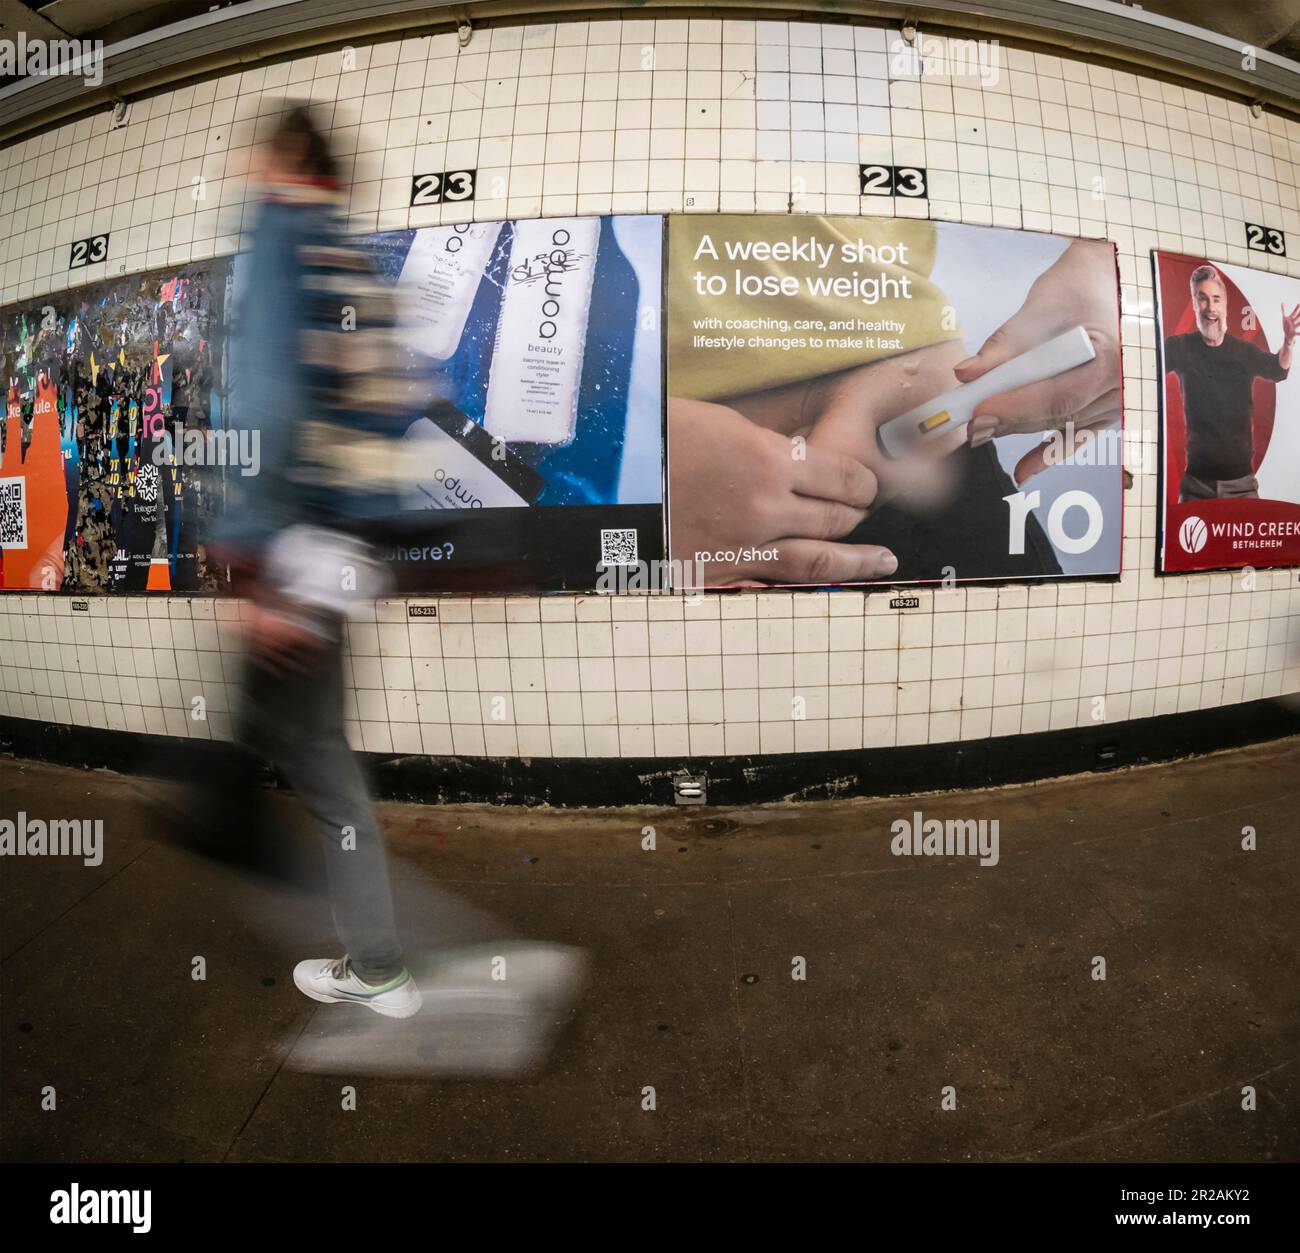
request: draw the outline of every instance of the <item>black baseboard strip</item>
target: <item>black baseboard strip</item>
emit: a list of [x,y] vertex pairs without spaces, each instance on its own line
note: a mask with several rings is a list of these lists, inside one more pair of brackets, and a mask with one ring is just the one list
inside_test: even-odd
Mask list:
[[[421,803],[476,803],[570,806],[668,805],[674,802],[673,776],[683,771],[706,778],[708,804],[728,806],[787,800],[812,800],[988,787],[1088,771],[1106,770],[1167,760],[1300,734],[1300,700],[1269,699],[1206,710],[1032,734],[896,748],[700,758],[485,758],[366,754],[377,795],[384,799]],[[0,716],[0,752],[85,768],[109,768],[123,773],[175,777],[203,768],[204,758],[219,748],[209,742],[57,724]]]

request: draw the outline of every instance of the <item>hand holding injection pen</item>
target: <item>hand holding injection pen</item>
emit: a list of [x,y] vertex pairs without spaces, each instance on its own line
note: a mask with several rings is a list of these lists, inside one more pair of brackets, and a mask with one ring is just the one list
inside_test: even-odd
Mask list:
[[1043,381],[999,392],[978,404],[968,429],[972,446],[997,436],[1063,429],[1068,419],[1077,430],[1099,429],[1118,421],[1121,409],[1119,327],[1119,311],[1116,301],[1116,260],[1114,246],[1105,241],[1076,240],[1035,280],[1019,310],[988,336],[977,354],[959,363],[954,374],[963,384],[974,381],[1005,362],[1074,327],[1083,326],[1096,352],[1091,362]]
[[991,397],[1050,379],[1092,361],[1097,354],[1083,326],[1076,327],[997,366],[983,374],[913,408],[883,425],[878,432],[882,448],[890,457],[901,458],[969,423],[974,418],[977,407]]

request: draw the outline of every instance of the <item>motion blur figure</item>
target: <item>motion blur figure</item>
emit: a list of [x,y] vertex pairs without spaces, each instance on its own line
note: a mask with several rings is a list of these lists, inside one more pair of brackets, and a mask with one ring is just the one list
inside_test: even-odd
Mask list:
[[[518,1076],[539,1066],[586,979],[587,955],[572,947],[506,938],[499,923],[425,881],[403,885],[408,914],[421,929],[420,944],[405,952],[397,931],[383,836],[360,764],[347,743],[344,727],[345,623],[350,612],[391,591],[394,582],[380,555],[424,520],[404,510],[402,436],[422,410],[399,338],[394,290],[377,280],[366,254],[345,239],[342,228],[343,180],[306,107],[286,107],[256,171],[264,191],[236,299],[230,411],[233,425],[259,433],[262,460],[258,474],[230,476],[223,520],[209,547],[229,565],[242,598],[247,664],[234,717],[240,753],[212,755],[214,767],[189,805],[190,845],[230,865],[271,872],[279,886],[302,887],[309,877],[290,857],[288,833],[259,822],[266,795],[257,785],[257,758],[272,760],[309,811],[323,848],[333,917],[344,956],[303,961],[293,970],[296,987],[315,1001],[352,1003],[407,1024],[325,1015],[296,1041],[290,1065],[310,1071]],[[278,915],[264,919],[269,930],[282,925]]]
[[248,659],[234,721],[237,740],[275,763],[309,810],[324,848],[330,900],[343,957],[300,962],[293,973],[297,988],[316,1001],[358,1003],[387,1017],[406,1018],[420,1010],[421,993],[406,967],[395,923],[382,831],[359,763],[345,739],[343,703],[344,624],[350,608],[385,591],[386,573],[365,531],[396,511],[395,494],[383,481],[385,440],[402,426],[401,371],[393,364],[393,294],[372,277],[365,256],[345,240],[340,220],[344,187],[327,142],[304,106],[290,106],[264,149],[255,175],[264,189],[253,231],[244,287],[235,314],[236,423],[261,433],[262,461],[259,474],[236,478],[215,545],[237,576],[237,589],[247,600],[243,622]]

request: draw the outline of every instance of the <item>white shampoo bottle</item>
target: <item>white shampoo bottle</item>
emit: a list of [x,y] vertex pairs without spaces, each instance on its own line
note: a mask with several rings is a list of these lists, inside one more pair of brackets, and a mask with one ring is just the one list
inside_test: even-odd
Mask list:
[[408,346],[438,361],[448,359],[456,352],[483,273],[489,264],[501,229],[501,223],[470,223],[418,229],[403,265],[398,286],[403,298],[399,326]]
[[575,434],[578,398],[601,223],[599,218],[533,220],[515,223],[507,280],[497,327],[486,402],[485,428],[503,441],[558,445],[569,442]]

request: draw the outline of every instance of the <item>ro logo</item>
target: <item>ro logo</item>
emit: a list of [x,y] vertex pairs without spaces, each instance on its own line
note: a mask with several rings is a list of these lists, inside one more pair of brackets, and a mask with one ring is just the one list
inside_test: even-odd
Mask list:
[[[1056,550],[1071,554],[1080,554],[1090,551],[1101,537],[1104,527],[1104,518],[1101,506],[1091,493],[1076,489],[1063,493],[1055,499],[1047,512],[1047,532]],[[1009,555],[1022,555],[1025,550],[1026,521],[1029,513],[1040,508],[1041,492],[1034,491],[1030,493],[1018,492],[1003,498],[1009,507]],[[1075,537],[1065,529],[1064,519],[1074,510],[1080,511],[1084,519],[1084,529]]]

